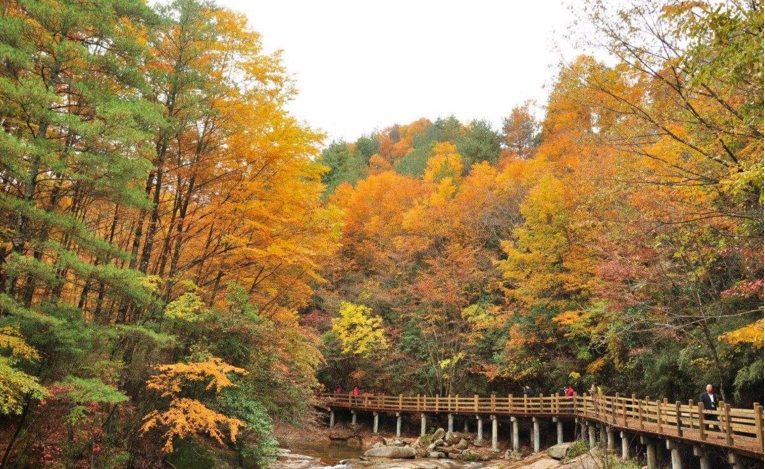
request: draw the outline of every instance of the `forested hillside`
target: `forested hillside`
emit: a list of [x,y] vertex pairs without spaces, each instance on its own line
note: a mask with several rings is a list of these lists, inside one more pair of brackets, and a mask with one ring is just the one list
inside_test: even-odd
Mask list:
[[0,468],[104,468],[195,467],[214,458],[236,467],[264,467],[274,450],[273,421],[308,426],[314,393],[321,386],[385,393],[429,394],[518,393],[524,383],[543,393],[559,392],[563,385],[684,400],[697,395],[707,381],[719,385],[726,401],[748,406],[763,393],[763,3],[668,2],[641,6],[620,15],[594,1],[583,13],[614,60],[606,65],[587,55],[561,66],[543,110],[528,104],[509,111],[501,130],[482,120],[463,122],[447,116],[374,130],[352,143],[325,140],[325,135],[286,112],[297,88],[277,53],[266,53],[243,15],[200,0],[146,3],[141,0],[1,0],[0,11]]
[[340,209],[343,218],[342,247],[324,272],[331,285],[320,287],[315,312],[307,318],[325,332],[322,349],[327,361],[319,376],[327,386],[391,393],[520,394],[522,384],[544,393],[560,392],[569,382],[583,392],[595,384],[605,391],[685,400],[698,394],[708,382],[720,387],[725,399],[745,405],[762,398],[763,299],[762,112],[762,3],[719,6],[671,2],[662,9],[652,4],[630,10],[621,18],[600,4],[590,5],[585,13],[616,63],[609,66],[585,55],[561,68],[539,123],[529,105],[513,109],[500,130],[481,120],[463,123],[452,117],[418,121],[373,132],[352,143],[336,141],[322,152],[322,161],[332,169],[324,176],[329,204]]

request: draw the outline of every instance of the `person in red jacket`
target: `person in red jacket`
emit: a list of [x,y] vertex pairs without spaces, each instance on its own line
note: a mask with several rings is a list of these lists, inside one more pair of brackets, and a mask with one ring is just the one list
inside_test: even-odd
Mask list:
[[354,404],[357,404],[358,400],[359,392],[360,392],[358,386],[356,386],[352,391],[353,398]]
[[570,384],[565,390],[564,393],[565,396],[568,397],[574,396],[576,393],[574,389]]

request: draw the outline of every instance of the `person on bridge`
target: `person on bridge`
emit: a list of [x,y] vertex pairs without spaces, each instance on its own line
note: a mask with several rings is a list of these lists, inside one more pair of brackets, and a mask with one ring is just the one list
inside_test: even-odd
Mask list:
[[[717,411],[717,406],[719,401],[717,397],[713,392],[713,385],[709,383],[706,387],[706,391],[701,393],[699,397],[699,401],[703,403],[704,409],[706,410]],[[717,414],[707,414],[705,413],[704,417],[706,420],[717,421]],[[717,431],[719,431],[719,428],[716,424],[712,427]]]
[[357,404],[358,402],[358,397],[360,392],[358,386],[356,386],[352,391],[353,398],[354,404]]
[[336,394],[342,394],[342,387],[340,386],[338,386],[335,391]]
[[523,390],[524,396],[529,397],[534,397],[534,392],[532,388],[529,386],[527,385],[523,387]]
[[564,395],[567,397],[571,397],[575,395],[576,393],[574,389],[570,384],[564,391]]

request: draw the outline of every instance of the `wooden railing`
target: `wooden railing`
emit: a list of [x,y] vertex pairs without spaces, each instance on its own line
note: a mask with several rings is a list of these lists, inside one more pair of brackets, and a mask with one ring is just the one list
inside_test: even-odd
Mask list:
[[728,403],[720,402],[718,410],[714,411],[704,409],[702,404],[691,400],[686,403],[639,399],[634,395],[630,397],[589,395],[566,397],[558,395],[531,397],[510,395],[485,397],[473,396],[417,396],[361,395],[322,393],[319,398],[327,406],[373,411],[508,415],[522,416],[577,417],[599,421],[613,427],[734,449],[762,457],[763,453],[763,407],[757,403],[751,409],[733,408]]

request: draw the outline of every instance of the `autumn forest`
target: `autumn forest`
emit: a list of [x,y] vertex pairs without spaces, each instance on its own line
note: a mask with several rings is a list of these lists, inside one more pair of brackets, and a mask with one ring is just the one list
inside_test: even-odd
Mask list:
[[763,396],[763,2],[650,0],[619,11],[609,2],[582,2],[580,14],[607,61],[585,54],[556,68],[547,102],[509,108],[500,128],[485,119],[462,122],[453,116],[394,123],[352,141],[330,140],[325,132],[293,117],[287,107],[300,88],[277,53],[267,53],[244,15],[203,0],[148,3],[141,0],[1,0],[0,13],[0,468],[123,468],[176,467],[197,448],[212,448],[240,467],[266,467],[275,450],[274,425],[311,425],[315,392],[321,389],[434,395],[519,393],[524,384],[549,395],[568,385],[688,401],[711,381],[725,400],[747,408]]

